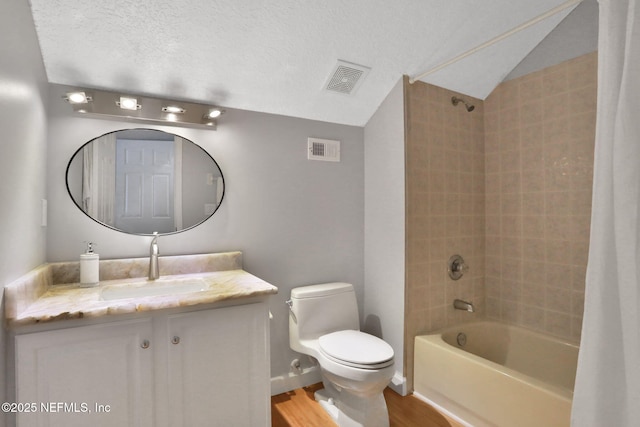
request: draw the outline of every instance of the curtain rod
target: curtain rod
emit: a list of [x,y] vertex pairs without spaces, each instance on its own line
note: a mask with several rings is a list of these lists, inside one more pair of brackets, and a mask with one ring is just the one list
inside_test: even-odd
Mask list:
[[409,79],[409,83],[412,84],[424,77],[438,71],[475,53],[500,41],[510,36],[552,16],[570,7],[580,3],[584,0],[569,0],[528,21],[515,27],[510,30],[487,41],[429,70],[417,76],[415,76]]

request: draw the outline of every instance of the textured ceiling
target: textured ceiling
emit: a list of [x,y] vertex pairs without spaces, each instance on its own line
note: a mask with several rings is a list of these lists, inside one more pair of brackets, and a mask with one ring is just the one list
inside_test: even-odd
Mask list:
[[[281,0],[274,2],[254,0],[219,1],[211,0],[86,0],[30,0],[47,76],[51,83],[97,88],[215,104],[222,106],[360,126],[364,125],[403,74],[415,76],[560,4],[564,0],[393,0],[331,0],[319,1]],[[422,80],[465,94],[484,99],[572,9],[568,9],[501,42]],[[338,59],[370,67],[370,71],[356,93],[350,96],[323,91],[323,87]]]

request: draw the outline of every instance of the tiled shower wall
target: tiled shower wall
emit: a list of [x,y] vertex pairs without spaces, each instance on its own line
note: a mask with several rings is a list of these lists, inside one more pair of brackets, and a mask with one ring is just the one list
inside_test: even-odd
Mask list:
[[[455,108],[450,101],[456,93],[420,82],[410,85],[405,77],[406,234],[405,373],[412,388],[414,336],[448,326],[486,316],[577,341],[580,336],[584,295],[584,282],[588,250],[596,111],[597,56],[595,52],[499,85],[484,102],[465,96],[476,108],[470,113],[460,104]],[[471,268],[457,283],[448,278],[445,267],[448,257],[457,253],[462,255]],[[472,301],[478,311],[474,314],[452,310],[455,297]]]
[[[456,93],[420,82],[409,84],[405,77],[404,87],[405,97],[406,240],[405,365],[409,382],[413,377],[413,340],[415,336],[453,324],[471,320],[482,314],[484,303],[485,213],[484,190],[484,126],[482,101],[468,97],[464,98],[476,106],[473,112],[468,112],[463,105],[453,106],[451,100]],[[455,282],[447,276],[447,260],[454,254],[461,254],[471,269],[459,280]],[[455,298],[473,301],[477,311],[473,314],[453,309],[452,305]]]
[[595,52],[501,84],[485,101],[486,243],[486,316],[577,341],[580,337],[583,309],[585,272],[588,252],[596,110],[597,56]]

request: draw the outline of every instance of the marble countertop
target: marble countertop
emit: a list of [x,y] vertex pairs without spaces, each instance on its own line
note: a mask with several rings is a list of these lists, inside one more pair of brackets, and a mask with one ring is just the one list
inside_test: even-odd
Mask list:
[[[150,281],[143,277],[107,277],[111,280],[101,280],[98,286],[86,288],[80,287],[79,283],[56,283],[56,270],[68,268],[62,264],[41,266],[5,288],[5,321],[10,328],[70,319],[98,318],[103,316],[143,312],[180,307],[185,307],[265,296],[278,293],[276,287],[241,269],[241,252],[216,254],[180,257],[174,257],[173,262],[181,268],[168,269],[158,280]],[[197,271],[184,274],[181,270],[187,261]],[[134,265],[128,260],[113,269],[123,271],[123,266]],[[166,258],[164,264],[170,266],[172,258]],[[184,287],[185,284],[193,285],[197,286]]]
[[7,319],[10,326],[16,326],[70,319],[93,318],[109,315],[142,312],[178,307],[186,307],[203,304],[208,304],[233,299],[268,295],[277,293],[277,288],[243,270],[231,270],[215,272],[166,276],[157,281],[170,287],[172,281],[178,284],[183,281],[191,279],[201,279],[204,284],[203,290],[174,294],[153,295],[119,299],[103,300],[102,293],[105,289],[124,288],[139,288],[143,286],[155,286],[144,278],[102,281],[99,286],[84,289],[77,284],[56,285],[50,288],[16,317]]

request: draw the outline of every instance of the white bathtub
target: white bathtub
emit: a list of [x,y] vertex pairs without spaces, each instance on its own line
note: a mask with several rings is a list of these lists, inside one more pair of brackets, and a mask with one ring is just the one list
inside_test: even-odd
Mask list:
[[[578,347],[560,340],[521,328],[490,321],[482,321],[450,328],[433,335],[417,336],[415,340],[414,375],[414,394],[436,405],[472,426],[539,427],[569,426],[578,351]],[[460,346],[456,341],[460,333],[466,334],[466,345]]]

